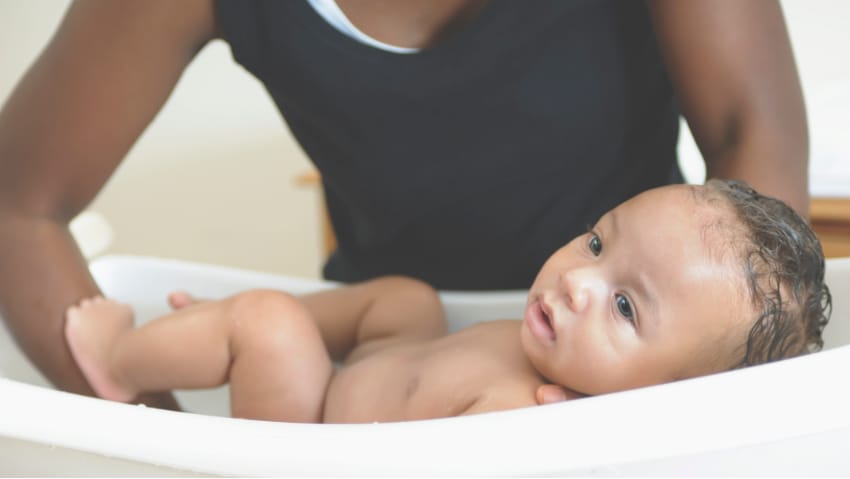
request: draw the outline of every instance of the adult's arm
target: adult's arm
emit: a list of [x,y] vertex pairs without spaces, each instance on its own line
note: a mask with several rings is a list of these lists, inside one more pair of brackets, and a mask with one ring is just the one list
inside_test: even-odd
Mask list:
[[[0,313],[24,353],[60,389],[87,394],[93,394],[69,353],[63,335],[64,310],[79,299],[92,296],[99,291],[66,225],[92,200],[166,100],[187,64],[204,44],[215,35],[215,22],[210,0],[173,1],[165,0],[80,0],[72,4],[55,35],[19,83],[0,113]],[[165,407],[177,406],[170,394],[143,398],[148,404]]]
[[708,177],[741,178],[763,193],[780,198],[806,217],[809,209],[808,176],[808,133],[805,108],[799,79],[781,8],[777,0],[649,0],[648,4],[658,40],[682,110],[706,163]]

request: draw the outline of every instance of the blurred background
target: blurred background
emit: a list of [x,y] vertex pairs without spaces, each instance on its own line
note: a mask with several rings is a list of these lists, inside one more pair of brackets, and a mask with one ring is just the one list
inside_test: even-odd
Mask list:
[[[169,101],[89,208],[104,217],[114,233],[105,253],[122,253],[175,258],[318,279],[324,255],[320,190],[297,185],[296,178],[312,169],[259,82],[232,61],[227,44],[218,40],[204,49],[185,73]],[[813,195],[850,197],[850,37],[850,0],[783,0],[783,6],[802,81],[809,117],[811,148],[811,187]],[[67,7],[69,0],[0,0],[0,103],[4,102],[21,76],[48,41]],[[702,182],[705,171],[685,124],[679,147],[681,164],[689,181]]]

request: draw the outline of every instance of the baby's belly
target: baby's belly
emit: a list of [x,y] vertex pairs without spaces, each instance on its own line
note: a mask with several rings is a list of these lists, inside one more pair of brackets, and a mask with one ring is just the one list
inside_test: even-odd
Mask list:
[[445,361],[435,360],[417,347],[399,346],[380,351],[338,370],[331,382],[327,393],[323,420],[328,423],[354,423],[387,422],[453,416],[463,412],[472,400],[473,389],[458,389],[452,385],[452,375],[443,369]]

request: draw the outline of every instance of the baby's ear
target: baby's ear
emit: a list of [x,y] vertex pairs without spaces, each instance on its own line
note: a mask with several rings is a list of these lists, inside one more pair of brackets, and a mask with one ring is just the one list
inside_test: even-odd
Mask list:
[[536,391],[536,400],[538,405],[542,405],[566,401],[568,398],[568,393],[565,387],[553,384],[545,384],[538,387]]

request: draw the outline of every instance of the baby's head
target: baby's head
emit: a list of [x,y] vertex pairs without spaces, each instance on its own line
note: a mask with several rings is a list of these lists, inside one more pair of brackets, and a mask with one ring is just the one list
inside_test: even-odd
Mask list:
[[824,262],[820,244],[806,222],[782,202],[761,195],[742,182],[711,180],[705,186],[675,185],[644,192],[606,213],[588,233],[578,237],[552,255],[543,266],[531,288],[522,333],[523,346],[531,362],[549,380],[584,394],[599,394],[682,379],[790,357],[819,349],[830,306],[830,295],[824,281]]

